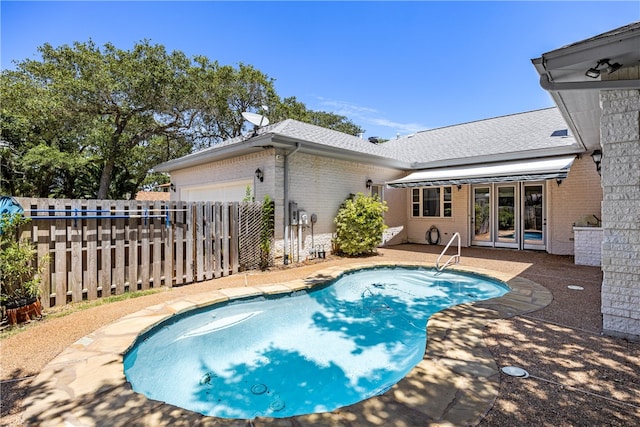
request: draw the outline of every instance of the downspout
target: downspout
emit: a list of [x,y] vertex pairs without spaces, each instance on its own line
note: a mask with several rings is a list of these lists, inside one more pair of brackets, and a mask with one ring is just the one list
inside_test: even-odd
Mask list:
[[290,230],[289,219],[290,214],[289,209],[289,156],[297,152],[301,147],[301,143],[296,143],[296,148],[290,152],[285,155],[284,162],[284,186],[283,184],[284,192],[284,237],[283,241],[284,245],[284,263],[286,266],[289,262],[289,254],[287,253],[288,249],[289,241],[289,234]]

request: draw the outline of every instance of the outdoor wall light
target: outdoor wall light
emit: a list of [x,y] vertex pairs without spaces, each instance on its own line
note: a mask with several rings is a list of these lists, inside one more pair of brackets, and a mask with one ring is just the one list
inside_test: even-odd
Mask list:
[[622,67],[622,64],[616,62],[616,63],[611,64],[609,59],[605,58],[598,61],[595,67],[589,68],[585,73],[586,76],[594,79],[599,77],[601,73],[600,67],[606,64],[606,70],[608,74],[610,74],[618,70]]
[[367,179],[366,183],[364,184],[366,184],[366,188],[369,189],[370,189],[373,183],[371,179]]
[[562,184],[563,180],[564,179],[558,178],[556,180],[557,185],[560,186]]
[[261,169],[259,167],[255,172],[255,177],[261,182],[263,182],[264,179],[264,175]]
[[172,181],[170,184],[170,190],[174,192],[176,191],[176,187],[174,183]]
[[601,150],[594,150],[591,156],[596,166],[597,171],[600,176],[601,174],[601,168],[602,154]]

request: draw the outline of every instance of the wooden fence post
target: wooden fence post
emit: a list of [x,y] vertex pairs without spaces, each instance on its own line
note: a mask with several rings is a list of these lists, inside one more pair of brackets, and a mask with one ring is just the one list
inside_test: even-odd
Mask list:
[[[98,249],[98,224],[96,219],[87,219],[84,227],[84,238],[86,242],[86,265],[84,277],[84,286],[87,291],[87,300],[93,300],[97,299],[98,294],[97,290],[98,286],[98,261],[97,257]],[[87,216],[92,217],[97,217],[97,200],[88,200],[86,206]]]

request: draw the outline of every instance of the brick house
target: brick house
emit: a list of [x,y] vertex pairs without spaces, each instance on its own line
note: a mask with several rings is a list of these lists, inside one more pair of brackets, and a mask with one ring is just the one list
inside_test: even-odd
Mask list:
[[640,335],[640,79],[640,22],[546,53],[531,61],[540,75],[541,86],[550,93],[557,107],[432,129],[379,143],[289,119],[220,143],[212,147],[156,166],[155,170],[170,173],[173,186],[172,200],[242,200],[248,192],[258,201],[268,194],[275,202],[277,251],[285,262],[305,257],[318,246],[329,250],[334,229],[333,220],[341,203],[352,193],[378,194],[389,206],[384,222],[390,227],[383,243],[446,244],[455,232],[460,233],[463,246],[503,247],[518,250],[541,250],[552,254],[573,255],[575,226],[585,222],[602,223],[594,241],[579,242],[578,247],[593,252],[604,273],[602,304],[605,332],[639,339]]
[[557,108],[539,110],[429,130],[379,143],[293,120],[288,120],[258,129],[257,133],[228,140],[202,151],[159,165],[156,170],[170,173],[175,190],[170,197],[177,200],[243,200],[248,190],[258,201],[268,194],[276,203],[276,235],[281,255],[298,259],[321,244],[329,251],[334,228],[333,220],[341,203],[352,193],[378,194],[389,206],[384,222],[390,227],[384,243],[403,242],[445,244],[455,232],[460,233],[463,246],[479,246],[542,250],[555,254],[573,254],[573,225],[585,217],[600,217],[601,194],[599,176],[593,161],[572,135]]

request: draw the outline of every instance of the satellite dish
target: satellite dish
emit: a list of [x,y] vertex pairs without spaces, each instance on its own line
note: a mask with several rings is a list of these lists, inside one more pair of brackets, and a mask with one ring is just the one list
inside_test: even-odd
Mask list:
[[255,126],[260,127],[265,126],[269,124],[269,120],[266,116],[254,113],[248,112],[243,112],[241,113],[244,119]]

